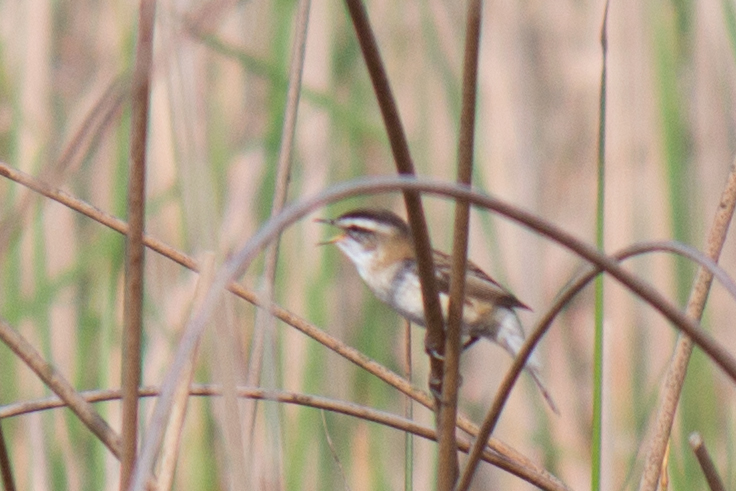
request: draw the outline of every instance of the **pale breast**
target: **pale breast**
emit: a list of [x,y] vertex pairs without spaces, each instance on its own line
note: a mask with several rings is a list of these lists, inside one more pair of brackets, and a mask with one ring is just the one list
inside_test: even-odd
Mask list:
[[421,285],[414,271],[413,261],[407,260],[399,263],[393,270],[391,275],[388,298],[384,301],[390,305],[403,316],[412,322],[422,326],[425,325],[424,315],[423,298],[421,291]]
[[[361,276],[377,298],[390,306],[401,315],[416,324],[425,327],[423,297],[419,280],[416,274],[416,266],[413,260],[408,259],[404,261],[397,261],[395,266],[369,269],[358,268]],[[463,312],[463,334],[470,334],[480,330],[487,331],[487,324],[493,315],[493,305],[481,299],[471,297],[466,300]],[[449,295],[445,292],[440,292],[439,296],[443,317],[446,323],[449,304]]]

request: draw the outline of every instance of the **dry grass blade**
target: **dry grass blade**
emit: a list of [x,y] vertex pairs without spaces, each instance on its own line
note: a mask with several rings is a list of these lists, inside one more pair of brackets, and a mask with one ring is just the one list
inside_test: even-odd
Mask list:
[[[647,452],[644,469],[639,486],[640,491],[654,491],[659,480],[664,456],[685,377],[689,360],[693,347],[693,339],[681,333],[676,346],[674,354],[667,373],[655,424],[656,429]],[[734,161],[713,222],[708,237],[705,251],[706,255],[715,261],[719,258],[736,205],[736,161]],[[713,278],[712,272],[700,267],[696,277],[691,295],[685,312],[689,318],[699,320],[703,312]]]
[[[172,488],[173,478],[180,447],[180,439],[188,404],[189,388],[192,383],[194,372],[194,364],[198,355],[196,349],[191,359],[186,376],[182,378],[176,393],[172,416],[169,420],[164,438],[156,480],[158,491],[164,491]],[[213,279],[215,266],[215,254],[206,252],[202,261],[202,268],[195,294],[193,311],[201,304],[203,298]]]
[[[593,362],[592,384],[593,382],[591,442],[590,448],[591,458],[591,491],[601,491],[601,475],[603,440],[603,423],[604,417],[603,396],[604,374],[604,350],[605,346],[604,331],[605,298],[603,277],[597,277],[595,283],[594,317]],[[608,24],[610,1],[607,0],[604,7],[604,13],[600,33],[601,57],[601,72],[599,94],[598,136],[597,163],[596,238],[596,245],[601,251],[605,250],[606,214],[606,172],[607,168],[606,157],[606,116],[608,100],[607,96],[608,44]]]
[[153,35],[156,0],[140,0],[136,58],[131,91],[132,108],[131,120],[130,165],[128,180],[128,212],[129,228],[126,240],[126,253],[122,358],[121,372],[123,393],[122,410],[122,444],[120,490],[128,490],[136,459],[137,449],[138,405],[138,389],[141,377],[141,346],[143,310],[144,252],[143,236],[145,225],[145,192],[146,158],[150,77],[153,52]]
[[705,445],[702,437],[699,432],[694,432],[689,437],[689,442],[692,449],[696,456],[705,476],[711,491],[725,491],[726,489],[723,482]]
[[108,448],[116,457],[120,459],[121,449],[120,438],[88,402],[84,400],[65,378],[51,365],[45,361],[30,343],[17,331],[4,320],[0,320],[0,339],[30,368],[34,371],[49,389],[59,396],[79,418]]
[[[272,203],[271,216],[277,215],[283,208],[286,201],[292,166],[292,153],[301,89],[311,0],[300,0],[295,23],[289,74],[289,84],[277,166],[275,188]],[[260,386],[264,357],[271,349],[275,343],[275,319],[268,311],[261,309],[257,312],[254,336],[251,345],[246,385]],[[273,298],[279,248],[278,237],[266,252],[263,279],[263,295],[270,300]],[[254,436],[257,404],[255,400],[248,402],[245,409],[246,438],[253,440]],[[272,446],[271,455],[281,455],[281,438],[277,434],[268,439]],[[271,475],[267,478],[272,482],[278,482],[280,458],[278,464],[269,467]],[[252,449],[257,448],[250,442],[246,442],[245,448]],[[274,363],[270,363],[269,371],[275,371]],[[251,453],[247,464],[253,465]],[[274,386],[273,381],[268,381],[267,386]]]
[[[413,366],[412,357],[412,343],[411,324],[408,320],[404,320],[404,377],[410,384],[412,381]],[[405,439],[405,466],[404,487],[405,491],[410,491],[413,487],[413,462],[414,448],[412,435],[407,433]],[[404,417],[409,420],[413,420],[413,399],[408,396],[404,398]]]
[[[279,154],[271,216],[277,215],[283,208],[286,201],[289,178],[291,171],[292,154],[303,69],[310,4],[310,0],[301,0],[295,27],[295,37],[292,49],[292,59],[290,69],[288,93]],[[263,350],[263,336],[269,335],[269,329],[259,329],[265,323],[256,321],[257,330],[252,345],[248,377],[248,385],[259,385]],[[278,240],[267,250],[264,271],[264,294],[270,299],[275,281],[278,253]],[[267,322],[272,330],[272,323]]]
[[350,489],[345,471],[334,444],[330,435],[325,416],[325,410],[320,411],[322,425],[326,441],[329,449],[334,461],[339,469],[344,488],[346,491],[350,491]]

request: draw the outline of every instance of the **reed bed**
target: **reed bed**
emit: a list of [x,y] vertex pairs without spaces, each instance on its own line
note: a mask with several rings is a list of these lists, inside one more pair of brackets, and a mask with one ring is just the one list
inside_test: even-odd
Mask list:
[[[329,233],[313,218],[332,217],[358,206],[386,207],[417,220],[411,199],[421,198],[432,247],[450,252],[457,238],[456,203],[470,203],[468,256],[534,309],[520,314],[529,333],[591,261],[604,270],[598,287],[586,286],[567,303],[538,343],[543,371],[562,414],[550,413],[528,376],[521,375],[501,410],[470,489],[656,489],[736,488],[736,383],[729,372],[736,351],[735,304],[727,278],[736,268],[734,241],[727,235],[734,194],[736,15],[733,5],[654,2],[489,2],[482,4],[476,99],[469,101],[465,3],[368,1],[364,5],[396,107],[395,120],[387,115],[385,91],[377,98],[353,2],[300,1],[98,2],[31,0],[0,3],[0,339],[0,472],[6,489],[141,489],[155,480],[160,489],[450,489],[441,476],[457,453],[439,451],[427,382],[430,372],[422,328],[411,327],[371,296],[352,267],[334,248],[316,246]],[[461,356],[458,413],[459,469],[464,470],[473,436],[490,409],[513,361],[492,343],[480,342]],[[619,264],[600,256],[652,241],[669,241]],[[460,161],[472,167],[472,196],[454,187]],[[678,333],[694,328],[705,305],[691,358]],[[389,180],[409,161],[421,183]],[[679,395],[670,360],[683,362],[686,375]],[[724,273],[708,288],[712,265],[692,250],[717,260]],[[137,291],[134,252],[146,249]],[[135,189],[146,198],[138,209],[130,203]],[[146,27],[146,9],[155,5],[155,24]],[[652,288],[638,292],[629,277]],[[143,173],[129,178],[133,161]],[[606,63],[600,37],[605,24]],[[668,299],[673,309],[650,304]]]

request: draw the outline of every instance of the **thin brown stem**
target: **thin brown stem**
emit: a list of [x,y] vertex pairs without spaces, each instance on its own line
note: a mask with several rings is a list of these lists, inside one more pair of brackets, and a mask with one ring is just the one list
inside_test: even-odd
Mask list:
[[[439,425],[438,489],[448,491],[454,488],[459,472],[456,436],[457,407],[460,379],[459,370],[461,350],[461,332],[465,292],[470,205],[466,200],[457,200],[455,210],[448,318],[445,349],[445,366]],[[465,52],[463,74],[462,104],[458,145],[458,159],[457,184],[470,187],[472,178],[474,146],[475,115],[477,91],[478,63],[481,30],[482,10],[482,0],[468,0],[466,24]]]
[[[691,333],[680,333],[666,377],[663,391],[661,395],[655,423],[656,428],[646,455],[645,466],[640,482],[639,491],[655,491],[661,472],[663,459],[683,385],[694,341]],[[736,160],[734,160],[712,225],[709,233],[705,250],[706,255],[717,262],[721,252],[736,205]],[[686,309],[686,315],[697,322],[701,319],[712,281],[713,276],[707,269],[699,268]]]
[[0,340],[4,343],[42,380],[44,384],[69,406],[69,407],[90,430],[95,435],[105,444],[115,457],[120,458],[121,450],[120,438],[114,431],[89,403],[85,401],[66,379],[51,365],[47,363],[31,344],[16,330],[4,320],[0,319]]
[[[425,343],[426,350],[430,355],[435,354],[441,356],[430,356],[431,371],[430,378],[430,386],[440,393],[443,374],[443,361],[445,336],[443,327],[444,323],[435,280],[434,264],[428,230],[419,193],[405,188],[403,194],[415,247],[427,328]],[[371,27],[365,7],[361,0],[346,0],[347,5],[374,89],[385,124],[398,173],[404,175],[416,175],[405,134],[373,31]]]
[[703,471],[711,491],[725,491],[726,489],[724,484],[706,447],[702,437],[699,432],[693,432],[689,437],[689,443]]
[[138,391],[141,375],[141,345],[143,312],[144,252],[143,236],[145,225],[145,184],[149,94],[155,11],[155,0],[141,0],[139,10],[139,22],[136,58],[131,91],[132,106],[131,117],[130,168],[128,180],[128,214],[129,228],[126,240],[126,256],[121,377],[123,393],[122,408],[122,443],[120,491],[128,490],[137,455]]

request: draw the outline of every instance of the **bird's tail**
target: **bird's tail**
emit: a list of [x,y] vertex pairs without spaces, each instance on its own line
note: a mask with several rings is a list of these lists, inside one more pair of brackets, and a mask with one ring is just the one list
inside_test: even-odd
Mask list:
[[[497,318],[499,325],[496,332],[495,341],[508,351],[513,357],[517,356],[525,339],[524,332],[520,321],[516,313],[509,309],[505,309],[505,314],[501,319]],[[525,365],[525,369],[531,376],[551,409],[555,414],[559,415],[560,413],[558,408],[550,394],[545,384],[542,382],[540,374],[540,365],[535,351],[533,351],[528,358]]]

